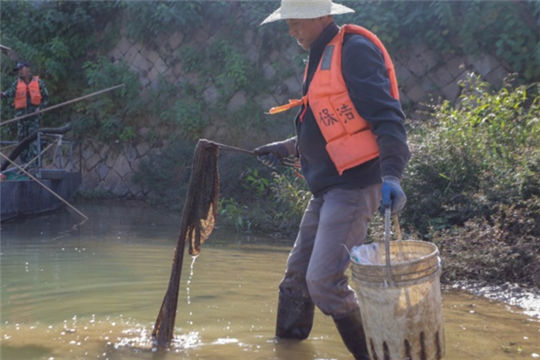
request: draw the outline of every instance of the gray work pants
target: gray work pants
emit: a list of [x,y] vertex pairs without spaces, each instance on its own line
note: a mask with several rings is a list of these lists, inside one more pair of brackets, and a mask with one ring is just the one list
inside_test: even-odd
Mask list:
[[348,250],[355,246],[362,244],[366,236],[367,228],[370,219],[378,207],[380,200],[380,183],[363,189],[333,189],[317,197],[312,197],[305,211],[294,246],[288,257],[286,273],[280,284],[280,292],[302,296],[309,295],[314,303],[324,314],[336,317],[347,314],[358,308],[358,304],[355,293],[348,285],[348,279],[344,273],[350,263]]

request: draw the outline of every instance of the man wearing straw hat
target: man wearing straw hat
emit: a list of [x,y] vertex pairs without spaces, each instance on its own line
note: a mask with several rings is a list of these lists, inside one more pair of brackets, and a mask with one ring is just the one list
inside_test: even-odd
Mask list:
[[398,212],[405,206],[406,197],[400,185],[400,178],[410,155],[404,127],[404,115],[401,108],[394,69],[387,51],[375,35],[363,28],[353,25],[337,26],[332,16],[355,11],[329,0],[282,0],[280,7],[264,20],[262,24],[280,20],[286,20],[290,34],[304,50],[309,51],[309,58],[304,74],[303,97],[288,104],[270,109],[271,114],[287,110],[296,106],[300,107],[295,120],[296,137],[258,147],[253,151],[265,162],[274,163],[291,155],[299,157],[303,174],[313,195],[305,211],[294,246],[289,256],[285,275],[280,284],[276,332],[278,338],[305,339],[311,331],[315,304],[324,314],[332,317],[346,346],[356,359],[369,359],[358,301],[344,273],[350,262],[348,250],[364,242],[368,223],[380,203],[384,207],[391,207],[393,213]]

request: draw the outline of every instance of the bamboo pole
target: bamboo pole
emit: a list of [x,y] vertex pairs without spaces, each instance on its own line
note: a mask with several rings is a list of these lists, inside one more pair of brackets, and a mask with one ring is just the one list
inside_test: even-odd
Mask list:
[[0,127],[29,117],[44,113],[45,112],[76,102],[98,95],[103,93],[117,89],[124,86],[124,84],[121,84],[105,89],[89,94],[58,104],[51,106],[33,113],[27,114],[20,116],[14,118],[0,123]]
[[88,217],[77,209],[67,201],[51,189],[44,184],[31,174],[13,161],[7,156],[1,152],[0,151],[0,156],[2,157],[21,171],[26,175],[36,182],[65,204],[69,207],[79,215],[84,218],[85,221],[88,220]]

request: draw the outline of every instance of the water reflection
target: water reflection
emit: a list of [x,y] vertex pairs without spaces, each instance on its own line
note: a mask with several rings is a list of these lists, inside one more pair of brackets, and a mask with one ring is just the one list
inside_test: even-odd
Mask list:
[[[289,246],[269,238],[237,235],[218,229],[205,245],[196,262],[186,261],[184,265],[173,346],[166,352],[154,352],[150,338],[153,324],[167,286],[178,227],[178,214],[165,213],[140,205],[107,203],[81,206],[91,220],[78,230],[65,232],[79,220],[66,212],[2,225],[0,265],[1,295],[1,359],[250,359],[351,359],[330,319],[317,312],[312,334],[306,342],[273,340],[277,297],[277,285],[283,273]],[[539,323],[518,313],[510,312],[505,305],[458,293],[444,295],[444,310],[446,329],[447,359],[487,359],[532,358],[533,354],[540,354]]]

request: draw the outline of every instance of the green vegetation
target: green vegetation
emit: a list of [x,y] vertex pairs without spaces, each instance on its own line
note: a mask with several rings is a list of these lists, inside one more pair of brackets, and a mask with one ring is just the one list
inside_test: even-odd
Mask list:
[[540,5],[538,1],[529,0],[520,2],[504,1],[384,1],[349,1],[344,3],[356,9],[356,13],[346,16],[344,21],[359,24],[375,32],[392,52],[405,48],[413,44],[424,43],[442,55],[449,54],[466,55],[484,53],[491,54],[507,62],[511,69],[527,81],[536,80],[540,77],[540,69],[537,64],[540,51],[540,37],[537,20],[540,15]]
[[[114,34],[120,33],[114,29],[121,24],[110,21],[115,16],[117,7],[115,2],[42,2],[8,1],[1,4],[1,44],[8,46],[14,50],[18,59],[24,59],[32,64],[34,73],[40,75],[46,82],[51,97],[49,102],[53,104],[65,100],[72,94],[80,94],[81,82],[84,82],[84,74],[81,70],[82,64],[87,61],[89,55],[98,51],[107,51],[107,48],[114,44]],[[4,56],[1,64],[2,88],[15,79],[12,72],[13,62],[9,61]],[[48,121],[55,122],[54,117],[50,116]],[[3,109],[1,118],[5,118]],[[98,29],[105,30],[99,33]],[[6,111],[10,108],[5,105]]]
[[125,1],[121,2],[125,9],[126,25],[128,35],[135,40],[150,44],[155,40],[156,36],[162,35],[172,29],[188,29],[200,26],[204,22],[203,13],[203,2],[189,1],[156,2],[148,1]]
[[446,102],[433,108],[434,120],[429,124],[421,124],[411,131],[412,141],[415,145],[414,155],[409,164],[406,176],[411,210],[407,220],[424,235],[447,224],[462,224],[476,214],[493,214],[492,202],[511,204],[516,204],[537,195],[539,181],[535,175],[540,165],[540,154],[538,150],[538,142],[540,138],[540,124],[538,120],[539,106],[537,94],[537,84],[529,87],[521,86],[513,88],[508,83],[498,91],[491,93],[488,84],[479,80],[474,74],[469,74],[469,78],[461,84],[464,88],[459,105],[455,107]]
[[418,125],[411,133],[411,141],[414,152],[404,177],[408,203],[403,219],[410,231],[416,232],[423,238],[430,239],[440,245],[445,263],[445,276],[449,279],[466,277],[493,280],[502,278],[539,285],[540,245],[538,238],[540,231],[540,153],[539,149],[540,135],[538,84],[514,87],[508,83],[498,91],[492,92],[487,84],[471,73],[462,85],[464,89],[458,106],[451,106],[447,101],[433,109],[434,119],[429,125]]
[[243,190],[243,195],[223,196],[220,205],[220,216],[225,223],[233,226],[239,231],[249,232],[254,230],[272,234],[279,234],[293,237],[296,232],[304,210],[312,194],[307,190],[304,180],[298,177],[291,169],[283,168],[278,172],[255,168],[249,168],[240,176],[240,185]]
[[136,74],[130,71],[125,63],[113,64],[105,58],[100,58],[95,61],[87,61],[83,65],[88,85],[85,92],[89,93],[123,83],[125,87],[115,90],[106,96],[100,96],[87,102],[77,104],[78,116],[74,124],[75,131],[81,137],[91,134],[95,138],[107,143],[121,142],[130,142],[135,137],[135,119],[142,110],[142,102],[139,95],[141,87]]

